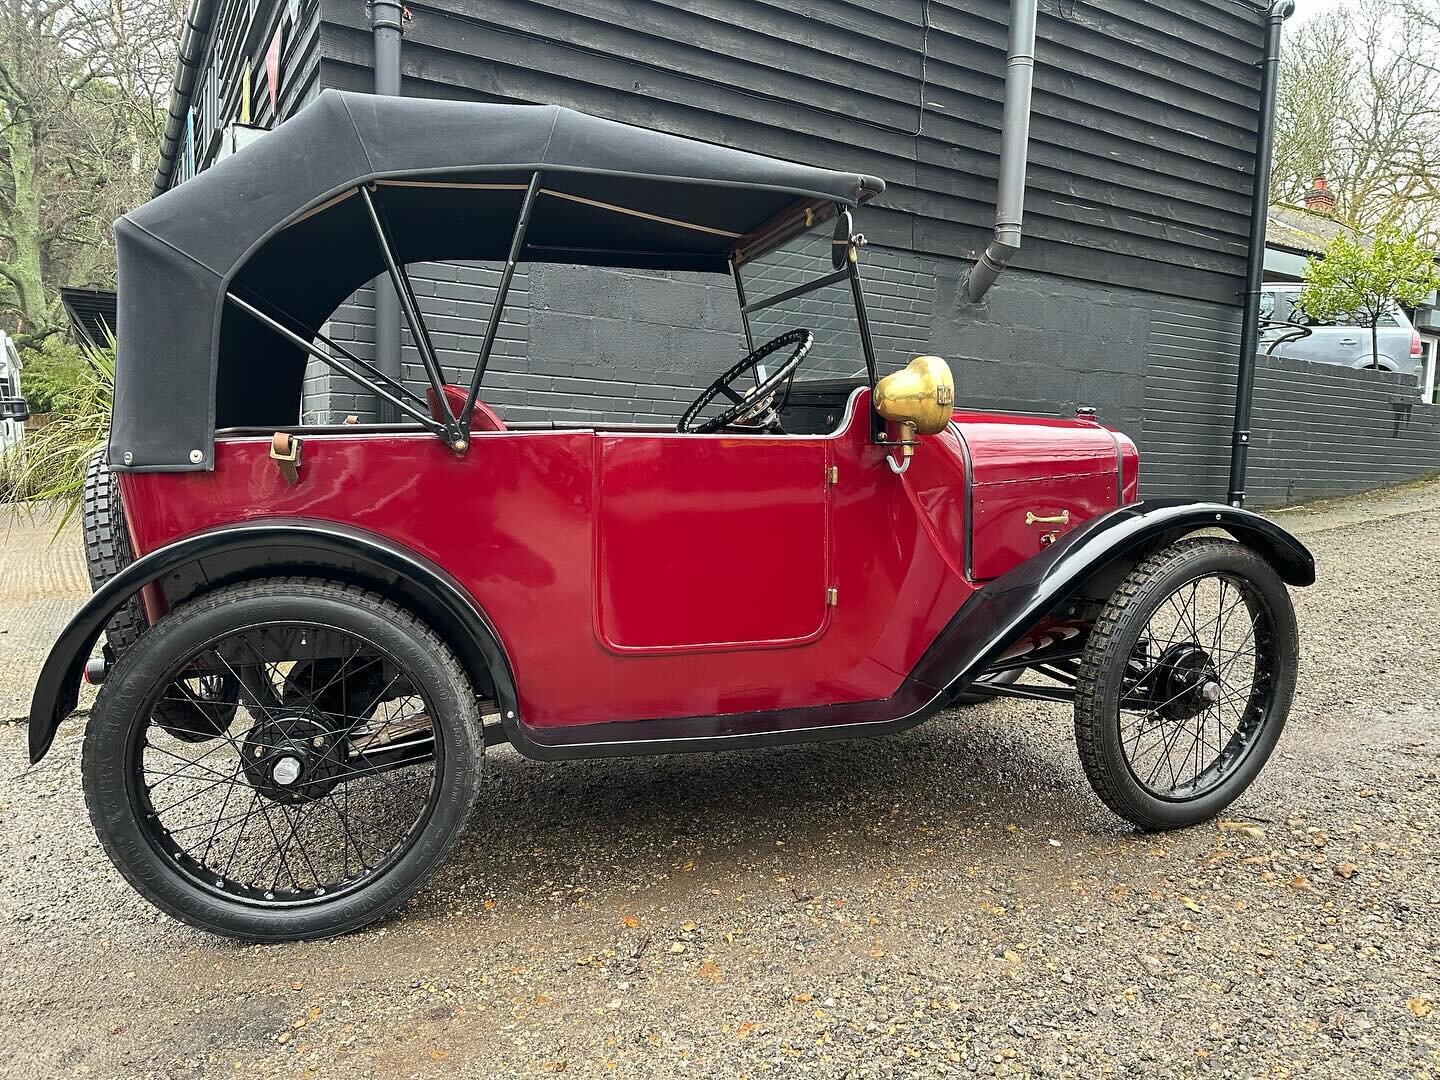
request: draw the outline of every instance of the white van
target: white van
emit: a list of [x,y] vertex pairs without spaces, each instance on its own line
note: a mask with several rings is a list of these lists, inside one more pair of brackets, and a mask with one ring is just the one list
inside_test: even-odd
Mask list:
[[22,365],[13,342],[9,335],[0,330],[0,452],[6,451],[21,441],[24,434],[24,423],[29,417],[29,410],[22,393],[20,382]]

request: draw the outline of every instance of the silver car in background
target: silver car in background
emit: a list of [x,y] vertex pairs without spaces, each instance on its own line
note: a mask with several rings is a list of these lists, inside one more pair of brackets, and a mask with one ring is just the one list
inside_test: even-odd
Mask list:
[[[1309,317],[1298,304],[1302,286],[1294,283],[1266,283],[1262,288],[1260,303],[1261,331],[1260,352],[1285,358],[1335,364],[1358,369],[1372,366],[1372,340],[1370,327],[1343,318],[1333,322],[1319,322]],[[1377,326],[1379,369],[1408,375],[1419,382],[1423,361],[1420,337],[1403,311],[1397,309],[1381,317]],[[1307,327],[1311,332],[1306,336],[1299,336],[1287,323]]]

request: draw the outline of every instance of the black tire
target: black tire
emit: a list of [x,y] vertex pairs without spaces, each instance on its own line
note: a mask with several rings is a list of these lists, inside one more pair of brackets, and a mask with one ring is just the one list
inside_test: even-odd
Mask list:
[[[122,504],[115,487],[104,449],[93,456],[86,470],[82,502],[82,529],[87,570],[93,592],[134,561]],[[161,702],[156,710],[163,715],[165,729],[185,741],[203,741],[213,737],[232,720],[238,698],[235,685],[227,680],[190,687],[177,685],[179,699]],[[127,600],[105,628],[109,660],[114,663],[150,627],[139,595]]]
[[[1290,594],[1270,564],[1254,551],[1232,540],[1185,539],[1152,555],[1134,568],[1112,595],[1098,617],[1081,659],[1075,709],[1076,737],[1082,763],[1095,793],[1118,815],[1148,832],[1186,827],[1213,818],[1246,789],[1269,758],[1283,730],[1293,696],[1299,657],[1298,634]],[[1153,767],[1141,750],[1158,751]],[[1203,621],[1215,596],[1215,619]],[[1162,628],[1168,620],[1176,627],[1167,638]],[[1184,748],[1178,773],[1174,753]],[[1214,753],[1208,739],[1214,723]],[[1185,771],[1193,757],[1193,775]]]
[[[96,590],[134,561],[121,503],[109,469],[106,451],[102,450],[93,456],[86,470],[82,498],[82,528],[86,566],[92,590]],[[137,595],[124,605],[107,626],[105,636],[114,660],[136,642],[149,625],[140,599]]]
[[[124,655],[107,676],[88,725],[81,770],[91,821],[108,856],[135,889],[157,907],[194,926],[232,938],[260,942],[333,936],[363,927],[392,913],[421,887],[455,847],[476,798],[483,750],[480,720],[468,678],[448,647],[424,624],[392,602],[353,586],[310,579],[286,578],[243,583],[201,596],[169,613]],[[284,718],[260,705],[247,689],[234,726],[209,746],[169,740],[152,712],[158,696],[207,658],[228,665],[257,640],[267,650],[273,641],[343,640],[391,665],[394,696],[412,704],[399,725],[425,723],[432,750],[398,769],[370,768],[333,780],[360,751],[352,733],[372,739],[381,700],[338,719],[314,706],[288,706]],[[278,768],[257,780],[282,754],[304,754],[315,730],[332,734],[318,739],[297,780],[280,780]],[[403,789],[419,811],[410,825],[394,813],[396,775],[418,768],[419,789]],[[308,727],[278,750],[267,725],[296,724],[308,708],[307,724],[327,720],[328,728]],[[377,837],[399,837],[369,865],[361,823]],[[152,766],[178,756],[190,762],[156,780]],[[347,824],[352,790],[370,821],[356,814],[356,837]],[[213,825],[195,802],[212,805],[224,797]],[[339,867],[343,855],[344,875],[331,881],[319,867]],[[255,670],[266,671],[269,658],[257,650]],[[181,824],[181,816],[199,814],[200,826]],[[328,824],[331,813],[342,820],[343,834]],[[230,807],[237,791],[247,810]],[[309,846],[317,829],[329,839]]]

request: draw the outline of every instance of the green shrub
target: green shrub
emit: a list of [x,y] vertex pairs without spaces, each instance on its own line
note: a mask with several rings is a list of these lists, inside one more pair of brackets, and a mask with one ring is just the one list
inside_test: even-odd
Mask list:
[[23,392],[33,415],[64,411],[67,397],[73,393],[84,378],[88,365],[83,349],[60,336],[49,337],[40,348],[21,350]]
[[[85,470],[94,454],[105,447],[108,440],[114,384],[114,348],[96,349],[87,347],[77,351],[80,364],[56,397],[45,424],[27,432],[25,438],[12,450],[0,457],[0,500],[28,503],[57,501],[63,506],[62,527],[78,509],[82,499]],[[28,369],[21,376],[29,394]]]

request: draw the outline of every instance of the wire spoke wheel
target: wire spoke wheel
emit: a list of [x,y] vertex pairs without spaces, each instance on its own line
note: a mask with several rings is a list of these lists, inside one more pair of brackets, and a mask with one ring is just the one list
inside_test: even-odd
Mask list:
[[1140,563],[1110,598],[1097,619],[1081,661],[1076,703],[1076,734],[1087,776],[1107,805],[1142,828],[1177,828],[1211,817],[1244,791],[1272,752],[1288,713],[1298,661],[1298,638],[1288,593],[1271,566],[1254,552],[1228,540],[1183,540]]
[[[152,715],[141,731],[133,759],[140,810],[152,840],[201,885],[253,903],[295,903],[353,888],[389,866],[424,826],[437,775],[431,708],[412,674],[370,640],[332,627],[298,623],[274,623],[248,627],[206,644],[186,666],[207,673],[195,679],[267,681],[281,705],[266,707],[256,697],[239,704],[232,724],[204,744],[179,739]],[[185,702],[179,681],[164,688],[156,703]],[[318,665],[328,676],[323,682],[309,676]]]
[[[147,898],[197,925],[253,940],[325,935],[362,925],[392,910],[426,878],[453,844],[472,801],[479,748],[472,690],[447,648],[411,616],[374,595],[343,585],[288,581],[255,583],[203,597],[160,621],[107,678],[86,743],[85,773],[93,820],[111,857]],[[212,724],[215,697],[222,697],[224,722]],[[196,718],[190,727],[175,728],[178,711]]]
[[1133,775],[1146,790],[1160,798],[1190,798],[1214,789],[1238,766],[1266,715],[1273,692],[1271,676],[1273,631],[1268,611],[1248,584],[1227,574],[1201,576],[1171,592],[1147,622],[1129,667],[1135,679],[1118,704],[1121,744]]

